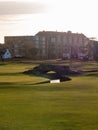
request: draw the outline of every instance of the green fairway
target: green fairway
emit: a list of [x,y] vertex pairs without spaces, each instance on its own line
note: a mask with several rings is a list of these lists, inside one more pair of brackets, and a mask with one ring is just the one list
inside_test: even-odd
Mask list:
[[[56,84],[44,83],[44,82],[49,80],[49,79],[42,77],[37,77],[33,75],[28,75],[21,73],[32,68],[36,66],[36,64],[18,63],[0,63],[0,130],[98,130],[98,72],[88,73],[84,75],[76,76],[69,76],[72,80]],[[85,70],[93,68],[98,68],[98,63],[92,63],[88,62],[90,63],[82,63],[81,66],[77,62],[77,66]],[[64,65],[67,63],[61,63]]]

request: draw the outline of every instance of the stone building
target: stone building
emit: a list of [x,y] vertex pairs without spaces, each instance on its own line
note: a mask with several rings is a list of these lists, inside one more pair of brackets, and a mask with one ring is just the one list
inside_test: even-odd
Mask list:
[[32,36],[6,36],[5,39],[5,44],[6,48],[9,48],[14,57],[22,57],[36,59],[44,59],[45,57],[45,41],[44,37]]
[[69,58],[67,59],[74,58],[80,58],[80,59],[86,56],[88,51],[87,50],[87,46],[89,42],[89,40],[85,35],[76,33],[73,33],[69,31],[67,32],[60,32],[46,31],[42,31],[44,32],[40,32],[35,35],[38,36],[42,36],[40,37],[44,36],[46,40],[46,53],[47,59],[60,58]]
[[4,49],[4,44],[1,44],[0,42],[0,50]]
[[94,40],[89,40],[91,41],[90,43],[90,47],[89,51],[90,49],[90,53],[89,56],[90,54],[94,57],[91,58],[96,61],[98,61],[98,41]]
[[6,36],[5,39],[5,46],[10,50],[14,57],[22,57],[36,59],[56,59],[60,58],[71,59],[69,58],[78,59],[82,59],[88,56],[89,52],[88,47],[90,40],[85,35],[76,33],[72,33],[71,31],[66,32],[48,31],[40,31],[34,36]]

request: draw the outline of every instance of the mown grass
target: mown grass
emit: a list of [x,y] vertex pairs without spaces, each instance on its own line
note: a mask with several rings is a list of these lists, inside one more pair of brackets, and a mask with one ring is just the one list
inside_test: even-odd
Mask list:
[[[22,73],[24,71],[32,68],[35,66],[34,64],[6,63],[5,64],[0,66],[0,130],[97,130],[98,128],[98,82],[97,77],[98,79],[98,74],[94,72],[89,74],[77,76],[71,76],[72,80],[60,83],[61,84],[40,83],[49,80],[47,79],[42,77],[38,77],[26,75]],[[86,62],[86,67],[87,67],[87,63]],[[90,66],[90,62],[89,64],[88,66]],[[96,65],[97,67],[97,62]]]

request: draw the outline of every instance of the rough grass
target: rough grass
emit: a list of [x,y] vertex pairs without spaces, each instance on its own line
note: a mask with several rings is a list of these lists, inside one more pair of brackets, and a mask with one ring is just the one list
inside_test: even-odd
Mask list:
[[[5,65],[1,65],[0,68],[0,130],[97,130],[98,128],[98,74],[96,73],[92,73],[80,76],[72,77],[71,76],[72,80],[58,84],[40,83],[47,81],[47,79],[39,77],[31,76],[22,74],[23,71],[30,69],[36,65],[27,64],[5,63]],[[86,62],[86,66],[87,68],[87,64]],[[96,65],[97,67],[97,62]]]

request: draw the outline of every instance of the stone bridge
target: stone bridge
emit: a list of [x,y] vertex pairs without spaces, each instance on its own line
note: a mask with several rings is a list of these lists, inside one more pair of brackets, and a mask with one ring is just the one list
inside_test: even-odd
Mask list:
[[[72,71],[69,66],[59,65],[45,64],[39,64],[41,65],[37,66],[31,70],[25,71],[24,73],[28,74],[32,74],[37,76],[46,77],[50,79],[60,79],[60,81],[63,81],[72,80],[68,77],[66,76],[74,74],[80,74],[76,71]],[[52,74],[47,73],[51,71],[55,72]]]

